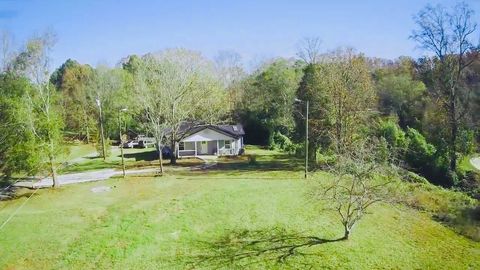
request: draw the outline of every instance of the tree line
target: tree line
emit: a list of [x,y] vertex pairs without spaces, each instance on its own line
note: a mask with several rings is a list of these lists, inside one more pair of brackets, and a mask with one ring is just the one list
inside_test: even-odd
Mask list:
[[334,162],[339,155],[352,152],[367,140],[374,138],[384,142],[388,151],[395,154],[395,159],[403,168],[417,173],[435,184],[467,190],[478,195],[479,173],[464,170],[459,165],[460,160],[478,151],[480,124],[479,52],[477,27],[473,20],[473,12],[464,2],[449,9],[441,6],[427,6],[414,17],[416,26],[410,37],[420,48],[424,49],[426,56],[419,58],[403,57],[393,60],[368,57],[350,48],[341,48],[323,53],[319,38],[307,38],[301,42],[297,59],[275,59],[240,81],[236,96],[242,96],[236,107],[234,117],[245,124],[247,142],[269,145],[297,155],[304,155],[305,117],[305,106],[294,102],[295,98],[309,101],[309,161],[320,166]]
[[[153,136],[161,153],[162,148],[168,146],[174,150],[182,135],[179,131],[181,124],[186,122],[205,123],[215,123],[228,119],[228,98],[224,86],[227,82],[221,80],[220,71],[227,72],[197,52],[181,49],[165,50],[159,53],[140,56],[132,55],[122,61],[118,67],[112,68],[101,66],[94,68],[70,59],[50,73],[50,53],[56,38],[49,32],[28,41],[22,50],[9,52],[9,57],[5,57],[0,82],[1,100],[0,115],[3,122],[1,128],[0,170],[6,179],[17,173],[50,175],[57,187],[56,172],[61,165],[58,157],[68,151],[66,145],[69,141],[78,140],[96,145],[99,155],[104,157],[109,155],[111,140],[119,141],[128,130]],[[159,154],[160,173],[163,172],[162,155]],[[176,163],[175,151],[172,150],[171,162]],[[3,39],[8,40],[9,36],[5,35]]]

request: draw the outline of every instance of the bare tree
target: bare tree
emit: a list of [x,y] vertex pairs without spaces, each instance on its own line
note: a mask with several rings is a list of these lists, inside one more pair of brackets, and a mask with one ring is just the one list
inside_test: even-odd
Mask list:
[[473,10],[465,3],[457,4],[450,12],[440,5],[435,7],[428,5],[415,16],[414,19],[417,25],[417,29],[412,32],[411,38],[417,42],[419,46],[434,54],[433,65],[433,86],[432,97],[441,103],[443,108],[447,115],[448,119],[448,126],[450,135],[449,142],[450,170],[455,173],[457,166],[457,139],[460,127],[468,111],[470,98],[471,90],[465,83],[464,77],[467,69],[478,57],[478,45],[474,45],[472,39],[477,27],[476,23],[473,22]]
[[140,68],[134,68],[136,87],[144,112],[149,121],[160,151],[164,140],[168,138],[172,152],[171,163],[176,164],[177,144],[184,134],[180,128],[187,122],[215,123],[227,108],[225,100],[226,94],[215,72],[213,63],[205,59],[198,53],[182,49],[171,49],[156,54],[145,55],[139,64]]
[[318,37],[305,37],[299,42],[297,56],[301,59],[308,64],[315,64],[319,62],[320,60],[320,52],[322,40]]
[[168,105],[166,101],[165,91],[163,88],[163,83],[161,67],[159,63],[153,58],[147,58],[142,61],[136,62],[135,70],[133,74],[134,80],[134,90],[137,94],[141,109],[141,113],[144,113],[147,120],[146,128],[154,136],[157,145],[159,162],[160,174],[163,174],[163,159],[162,155],[165,137],[168,130],[168,127],[165,116],[169,111]]
[[390,164],[386,149],[383,144],[372,141],[366,141],[358,143],[356,149],[345,152],[338,156],[335,165],[330,168],[333,178],[327,182],[322,182],[320,192],[317,193],[323,201],[325,200],[328,207],[337,212],[344,230],[344,234],[343,239],[348,239],[355,225],[368,213],[368,209],[374,204],[383,201],[388,201],[395,197],[393,194],[396,172],[396,166]]
[[240,80],[245,76],[245,72],[243,68],[241,55],[233,51],[219,51],[217,56],[215,58],[215,64],[220,81],[222,81],[224,88],[229,88],[229,86],[236,82]]
[[9,32],[5,30],[1,32],[0,36],[1,42],[0,47],[1,45],[1,54],[2,60],[1,58],[2,64],[2,71],[6,71],[11,61],[12,55],[12,36]]

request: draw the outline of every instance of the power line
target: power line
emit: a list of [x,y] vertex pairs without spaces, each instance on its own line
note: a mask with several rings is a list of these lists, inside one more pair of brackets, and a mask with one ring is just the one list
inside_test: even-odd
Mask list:
[[10,215],[5,222],[4,221],[0,227],[0,230],[16,215],[19,211],[30,199],[39,189],[38,187],[34,192],[32,192],[28,198]]

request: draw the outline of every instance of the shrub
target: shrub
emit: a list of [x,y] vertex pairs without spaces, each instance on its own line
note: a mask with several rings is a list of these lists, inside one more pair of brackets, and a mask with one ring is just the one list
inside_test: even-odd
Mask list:
[[405,171],[403,175],[402,174],[402,178],[408,182],[415,183],[420,183],[425,184],[429,183],[427,179],[413,172],[409,171]]
[[248,155],[248,164],[251,165],[256,165],[258,164],[257,160],[257,156],[254,154],[250,155]]
[[458,190],[459,190],[466,193],[470,196],[476,199],[480,200],[480,173],[473,171],[469,171],[459,178],[461,178],[456,186]]
[[381,137],[385,138],[385,139],[390,146],[390,147],[394,148],[399,151],[402,152],[406,149],[408,144],[405,132],[403,131],[397,123],[391,120],[386,120],[388,121],[382,121],[378,129],[378,135]]
[[406,133],[408,147],[405,156],[405,160],[409,166],[433,183],[448,187],[450,187],[456,182],[458,178],[455,172],[451,172],[449,169],[449,162],[448,153],[439,151],[433,145],[428,143],[423,135],[413,128],[409,128]]
[[427,170],[433,165],[434,161],[434,156],[436,152],[436,148],[431,144],[427,143],[427,142],[423,135],[413,128],[409,128],[407,131],[408,145],[406,156],[406,160],[410,165],[423,171]]
[[284,135],[279,132],[275,132],[271,141],[270,148],[273,149],[279,149],[286,152],[290,154],[295,154],[298,147],[298,145],[294,144],[288,137]]
[[467,155],[470,154],[474,153],[475,149],[475,132],[472,130],[462,130],[459,134],[457,144],[457,148],[459,152]]
[[333,165],[336,161],[337,160],[336,156],[332,153],[322,153],[321,151],[317,151],[317,156],[316,154],[317,161],[316,159],[317,164],[321,167],[325,166],[329,166]]

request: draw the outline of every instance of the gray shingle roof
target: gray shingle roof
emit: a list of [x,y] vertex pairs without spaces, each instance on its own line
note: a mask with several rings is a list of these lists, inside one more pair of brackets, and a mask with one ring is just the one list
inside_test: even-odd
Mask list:
[[245,134],[243,127],[241,124],[229,125],[211,125],[207,124],[199,125],[195,125],[192,123],[184,123],[180,126],[179,133],[183,136],[188,136],[196,133],[206,128],[210,128],[217,131],[231,136],[235,138],[238,138],[244,136]]

